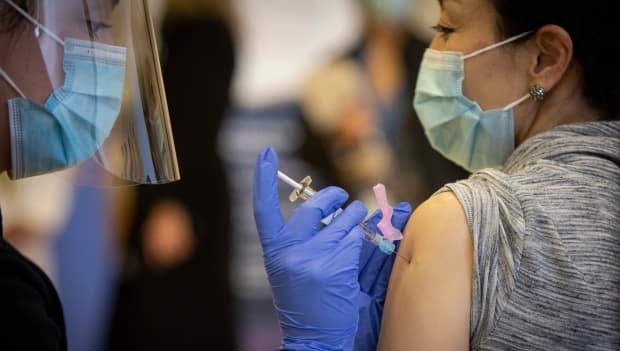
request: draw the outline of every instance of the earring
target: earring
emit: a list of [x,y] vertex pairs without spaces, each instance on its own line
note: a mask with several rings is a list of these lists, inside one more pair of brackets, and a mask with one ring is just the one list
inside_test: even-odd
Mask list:
[[537,101],[541,101],[543,100],[545,96],[545,89],[536,84],[534,84],[530,89],[529,94],[533,99]]

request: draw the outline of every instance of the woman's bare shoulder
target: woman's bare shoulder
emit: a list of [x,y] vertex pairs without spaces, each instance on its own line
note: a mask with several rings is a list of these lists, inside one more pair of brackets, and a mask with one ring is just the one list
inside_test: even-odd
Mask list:
[[400,259],[396,261],[389,284],[379,346],[381,350],[400,350],[413,349],[436,350],[469,350],[469,327],[473,245],[464,211],[453,192],[445,192],[432,197],[417,208],[411,218],[405,230],[405,237],[399,251],[400,254],[411,258],[410,262]]
[[416,208],[405,230],[405,237],[401,246],[402,253],[414,258],[417,254],[417,260],[421,259],[420,254],[435,254],[433,250],[442,248],[442,251],[448,248],[444,245],[456,244],[454,245],[464,245],[468,244],[471,236],[464,209],[454,193],[450,191],[447,191],[433,196]]

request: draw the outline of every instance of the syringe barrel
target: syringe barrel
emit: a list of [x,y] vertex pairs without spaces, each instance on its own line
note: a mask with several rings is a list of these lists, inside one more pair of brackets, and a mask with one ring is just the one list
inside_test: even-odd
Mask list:
[[[309,186],[312,181],[310,177],[305,177],[300,184],[282,172],[278,170],[278,178],[293,187],[297,192],[291,193],[291,201],[295,201],[298,197],[306,200],[315,195],[315,191]],[[390,255],[395,252],[395,247],[394,243],[369,229],[365,222],[361,224],[361,226],[365,233],[365,239],[378,247],[385,254]],[[327,226],[336,216],[342,212],[342,208],[323,219],[322,223]]]
[[310,187],[306,187],[303,189],[303,193],[308,197],[306,198],[310,198],[316,194],[316,192],[312,189]]
[[378,246],[381,251],[387,255],[391,255],[395,250],[395,244],[391,241],[387,239],[382,239],[380,244]]
[[365,239],[378,247],[384,254],[391,255],[395,250],[395,244],[391,241],[382,237],[382,236],[377,234],[372,231],[364,224],[360,225],[364,231]]

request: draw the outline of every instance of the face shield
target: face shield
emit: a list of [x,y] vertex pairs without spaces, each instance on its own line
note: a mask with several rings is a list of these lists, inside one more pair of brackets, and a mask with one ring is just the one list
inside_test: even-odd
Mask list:
[[[122,184],[154,184],[171,182],[180,178],[153,28],[145,0],[31,0],[32,8],[24,9],[13,0],[0,0],[26,20],[27,28],[20,37],[23,43],[33,41],[34,54],[25,56],[23,65],[13,62],[13,73],[5,68],[0,73],[21,96],[8,101],[11,135],[12,166],[9,174],[14,180],[75,166],[79,166],[87,176],[85,182],[90,183],[89,174],[93,175],[93,183],[100,183],[101,171]],[[33,66],[32,62],[39,62],[38,72],[45,72],[38,83],[30,84],[23,71]],[[38,100],[31,93],[38,85],[48,87]]]

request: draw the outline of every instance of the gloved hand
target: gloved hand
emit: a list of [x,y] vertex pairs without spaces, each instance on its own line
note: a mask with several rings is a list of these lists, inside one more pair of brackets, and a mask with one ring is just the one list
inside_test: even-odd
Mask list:
[[[362,245],[362,251],[360,257],[359,281],[360,285],[359,316],[358,331],[355,340],[354,351],[365,351],[376,350],[379,334],[384,304],[389,280],[396,255],[386,255],[376,246],[365,240]],[[411,206],[404,202],[395,206],[391,224],[404,233],[404,228],[412,212]],[[379,209],[367,222],[370,229],[377,230],[377,225],[383,216]],[[398,249],[400,241],[396,243]]]
[[321,191],[298,207],[292,214],[288,222],[284,222],[279,206],[277,183],[278,160],[274,151],[269,148],[262,152],[257,161],[253,193],[254,214],[263,250],[265,266],[272,289],[274,304],[277,311],[283,335],[282,348],[289,350],[351,350],[357,329],[359,288],[358,277],[358,265],[363,239],[363,232],[357,225],[365,218],[367,211],[361,202],[354,202],[326,227],[319,231],[320,220],[342,206],[348,196],[344,190],[336,187],[329,187]]

